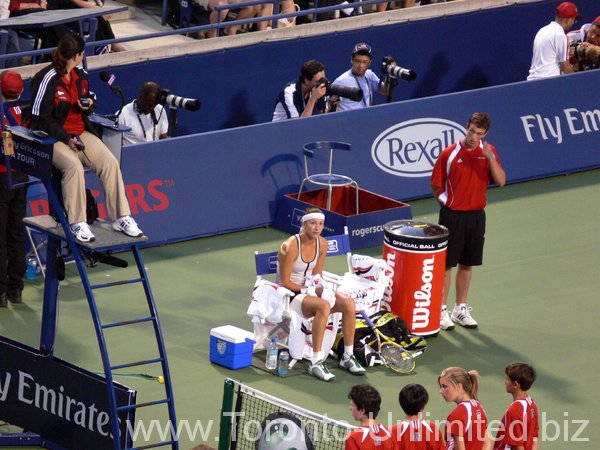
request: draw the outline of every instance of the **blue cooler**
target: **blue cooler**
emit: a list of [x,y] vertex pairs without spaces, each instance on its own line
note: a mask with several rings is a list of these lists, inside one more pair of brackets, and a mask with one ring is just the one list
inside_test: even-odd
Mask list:
[[255,343],[253,333],[236,327],[231,325],[222,326],[214,328],[210,331],[210,362],[232,369],[237,369],[249,367],[251,365],[253,348]]

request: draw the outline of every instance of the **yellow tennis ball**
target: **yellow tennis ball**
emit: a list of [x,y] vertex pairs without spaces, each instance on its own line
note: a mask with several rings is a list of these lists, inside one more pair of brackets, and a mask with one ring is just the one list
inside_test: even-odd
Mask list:
[[157,380],[160,384],[164,384],[164,378],[163,376],[159,376],[158,375]]

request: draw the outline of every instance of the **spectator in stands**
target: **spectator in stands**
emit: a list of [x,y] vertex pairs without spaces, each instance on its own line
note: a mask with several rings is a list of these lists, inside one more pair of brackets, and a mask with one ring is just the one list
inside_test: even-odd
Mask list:
[[[6,48],[6,54],[21,52],[17,33],[11,29],[6,29],[4,30],[7,34],[8,40]],[[10,0],[0,0],[0,21],[8,18],[10,14],[9,8]],[[16,59],[11,60],[3,60],[4,67],[15,67],[21,65],[20,60]],[[0,63],[0,67],[3,67],[1,61]],[[1,21],[0,23],[0,29],[1,27]]]
[[[235,20],[243,20],[258,17],[264,17],[273,15],[274,11],[272,2],[263,4],[240,8],[240,10]],[[209,20],[211,24],[216,24],[219,14],[214,7],[230,4],[229,0],[209,0],[208,6],[211,11]],[[297,11],[293,0],[282,0],[280,3],[280,14],[289,13]],[[234,25],[224,28],[222,34],[227,35],[236,35],[241,25]],[[293,26],[295,23],[295,18],[280,19],[278,26]],[[270,21],[263,21],[256,24],[258,31],[263,31],[269,29]],[[223,23],[227,19],[228,10],[220,11],[220,22]],[[207,35],[209,38],[217,36],[218,30],[214,28],[209,30]],[[236,2],[241,2],[246,0],[239,0]]]
[[370,46],[363,42],[359,42],[354,47],[351,56],[351,68],[334,80],[333,84],[362,89],[364,98],[360,101],[355,101],[342,97],[337,107],[337,111],[343,111],[359,109],[368,107],[374,104],[374,93],[378,92],[384,95],[389,93],[390,82],[393,80],[389,77],[386,77],[386,82],[380,85],[380,79],[370,68],[372,61],[372,50]]
[[[251,6],[239,8],[240,9],[235,20],[243,20],[252,18],[258,15],[265,16],[272,14],[273,8],[272,4],[266,4],[262,5]],[[211,11],[209,19],[211,24],[216,24],[220,14],[220,22],[225,23],[229,10],[224,10],[219,12],[214,8],[217,6],[222,6],[230,4],[229,0],[209,0],[209,7]],[[236,35],[240,27],[238,24],[221,29],[223,30],[221,34],[226,35]],[[208,31],[208,38],[216,37],[219,31],[216,27]],[[262,30],[266,29],[267,23],[265,22],[260,22],[257,29]],[[246,0],[237,0],[232,3],[239,3]]]
[[[375,6],[377,6],[377,12],[384,12],[387,10],[389,3],[385,2],[387,3],[379,3]],[[403,8],[415,7],[416,0],[404,0],[403,3]],[[432,2],[429,0],[421,0],[420,5],[430,4]],[[437,2],[442,2],[445,0],[439,0]]]
[[533,47],[533,53],[530,71],[527,80],[532,80],[556,76],[563,74],[572,73],[574,70],[569,61],[568,57],[569,45],[566,33],[576,22],[579,17],[579,15],[576,5],[570,2],[563,2],[557,8],[555,14],[555,20],[539,30],[535,37]]
[[[75,0],[48,0],[48,9],[65,9],[88,8],[101,8],[103,3],[99,0],[97,1]],[[96,41],[115,39],[115,35],[109,22],[111,15],[106,15],[97,18],[97,28],[95,36]],[[111,45],[110,51],[117,52],[126,51],[127,49],[122,43],[115,43]],[[95,51],[98,54],[109,52],[107,47],[97,47]],[[77,25],[72,24],[72,28]]]
[[313,354],[308,372],[321,380],[328,381],[335,377],[324,363],[328,355],[323,350],[323,340],[330,313],[338,312],[342,314],[342,331],[344,342],[344,353],[338,365],[354,375],[364,375],[366,372],[354,355],[355,315],[355,304],[352,298],[340,292],[324,287],[322,277],[327,251],[327,241],[321,234],[324,228],[324,214],[317,208],[312,207],[307,209],[302,217],[300,232],[283,242],[278,252],[278,268],[277,277],[281,285],[295,294],[290,303],[290,309],[304,319],[313,318],[312,329]]
[[161,90],[159,85],[155,82],[147,81],[142,86],[136,99],[124,106],[118,118],[118,122],[131,128],[131,131],[123,133],[123,144],[127,145],[154,141],[167,138],[169,125],[166,111],[163,105],[159,103]]
[[[26,270],[25,228],[23,222],[26,211],[26,204],[27,186],[9,189],[8,183],[7,168],[2,164],[3,158],[0,164],[0,307],[7,307],[7,300],[14,304],[22,303],[23,277]],[[24,89],[23,80],[17,72],[10,70],[0,73],[1,94],[3,102],[9,102],[18,100]],[[0,130],[5,126],[14,126],[22,124],[22,116],[20,107],[16,106],[7,108],[5,104],[4,115],[0,121]],[[27,175],[17,172],[11,169],[12,184],[28,182]]]
[[[69,32],[67,28],[63,25],[56,25],[51,27],[44,27],[28,29],[28,30],[40,37],[42,48],[55,48],[60,38]],[[15,17],[46,10],[47,8],[47,0],[10,0],[9,8],[11,17]],[[51,61],[51,56],[47,54],[43,57],[47,61]]]
[[592,23],[584,24],[581,29],[572,31],[567,34],[570,42],[570,61],[573,65],[574,71],[580,71],[594,69],[600,67],[600,15]]
[[75,238],[81,242],[91,242],[96,239],[86,222],[86,200],[84,170],[84,164],[98,175],[104,188],[108,213],[113,220],[112,228],[133,237],[143,236],[131,214],[120,169],[117,160],[103,142],[96,136],[94,128],[87,117],[91,112],[93,105],[86,71],[79,67],[84,59],[85,42],[81,36],[70,33],[61,38],[58,47],[52,52],[53,62],[32,77],[31,86],[32,107],[31,114],[31,129],[41,130],[57,140],[54,146],[53,165],[62,172],[62,194],[68,221]]
[[323,64],[316,60],[309,60],[303,64],[300,73],[299,79],[286,85],[278,96],[272,120],[274,122],[293,118],[306,117],[327,112],[337,100],[337,98],[331,98],[326,102],[325,98],[326,94],[326,87],[324,83],[319,83],[319,81],[325,78],[325,69]]

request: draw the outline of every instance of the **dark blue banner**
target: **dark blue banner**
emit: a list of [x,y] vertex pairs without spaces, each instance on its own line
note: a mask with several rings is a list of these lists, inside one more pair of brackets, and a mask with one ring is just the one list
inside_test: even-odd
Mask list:
[[[487,9],[423,20],[408,20],[386,25],[290,39],[272,39],[253,45],[173,58],[114,67],[110,70],[117,76],[115,84],[121,86],[128,102],[135,98],[143,81],[153,80],[176,95],[200,99],[203,105],[198,112],[180,111],[178,135],[197,133],[262,123],[271,121],[277,95],[287,83],[298,78],[301,65],[307,60],[316,59],[324,63],[327,78],[333,80],[350,68],[351,51],[357,42],[368,42],[373,48],[372,70],[379,75],[383,56],[392,56],[400,66],[413,70],[417,73],[417,79],[410,83],[402,81],[393,93],[393,101],[401,101],[500,85],[526,80],[531,61],[533,40],[538,30],[554,19],[555,8],[561,0],[546,0]],[[115,113],[120,107],[120,101],[99,78],[96,71],[90,75],[91,85],[99,96],[98,111],[102,113]],[[577,0],[576,4],[588,23],[600,13],[597,0]],[[375,95],[378,104],[385,103],[385,97]]]
[[[93,450],[104,450],[114,448],[110,422],[107,387],[104,379],[55,357],[42,355],[34,349],[0,336],[0,419],[37,434],[43,438],[67,448]],[[135,404],[136,392],[118,383],[114,383],[117,405],[122,406]],[[127,411],[119,415],[120,423],[121,447],[127,446],[127,421],[133,422],[133,414],[128,417]]]
[[[431,195],[429,175],[434,162],[442,149],[463,136],[467,121],[473,111],[486,111],[492,116],[492,127],[486,139],[496,146],[509,182],[513,182],[581,170],[600,166],[600,152],[596,151],[600,130],[600,110],[597,98],[586,93],[596,91],[598,72],[593,71],[539,81],[527,82],[375,107],[369,109],[253,126],[165,140],[159,142],[128,147],[123,150],[123,173],[133,214],[153,244],[215,234],[268,225],[274,221],[277,202],[283,195],[296,192],[304,175],[302,149],[306,141],[335,140],[351,143],[352,150],[334,156],[334,171],[353,177],[362,189],[403,201]],[[95,181],[95,194],[100,194],[96,177],[92,173],[89,178]],[[101,216],[105,216],[104,201],[99,198]]]

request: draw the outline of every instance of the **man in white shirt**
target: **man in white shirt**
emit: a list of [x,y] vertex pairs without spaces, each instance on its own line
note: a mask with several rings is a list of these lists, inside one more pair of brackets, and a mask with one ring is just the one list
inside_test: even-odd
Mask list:
[[169,125],[168,121],[167,112],[162,104],[159,103],[161,90],[159,84],[152,82],[146,82],[142,85],[138,97],[130,103],[124,106],[118,118],[118,123],[130,127],[131,131],[123,133],[123,144],[127,145],[154,141],[168,137],[168,129]]
[[534,40],[532,61],[531,66],[527,80],[532,80],[551,77],[574,72],[569,60],[569,42],[566,33],[576,22],[579,17],[579,15],[576,5],[570,2],[563,2],[557,7],[554,21],[539,30]]
[[363,89],[363,97],[361,101],[354,101],[344,97],[340,97],[340,101],[337,107],[337,111],[343,111],[359,109],[368,107],[374,104],[374,93],[378,92],[387,96],[387,82],[380,87],[380,78],[369,68],[372,62],[371,47],[362,41],[354,46],[351,57],[351,69],[339,76],[333,83],[335,85],[341,85],[347,87]]

